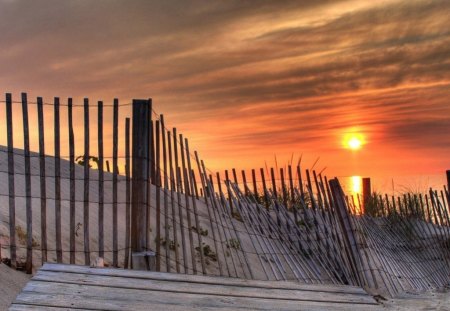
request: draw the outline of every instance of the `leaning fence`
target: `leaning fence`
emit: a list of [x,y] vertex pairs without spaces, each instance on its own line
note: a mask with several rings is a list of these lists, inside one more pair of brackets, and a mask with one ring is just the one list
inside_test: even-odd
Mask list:
[[[208,170],[196,151],[191,152],[188,140],[174,128],[168,130],[163,117],[153,110],[151,100],[135,100],[131,103],[121,104],[115,99],[111,105],[99,102],[94,105],[85,98],[82,104],[76,104],[70,99],[63,105],[57,97],[51,104],[40,98],[31,103],[24,93],[20,101],[13,101],[10,93],[5,99],[6,147],[0,147],[0,177],[4,182],[0,186],[0,238],[0,257],[7,258],[12,266],[24,268],[28,272],[48,261],[63,263],[91,265],[100,257],[113,267],[132,267],[134,255],[154,253],[156,261],[153,269],[159,271],[267,280],[292,280],[304,283],[328,283],[360,286],[372,291],[392,296],[408,291],[418,291],[443,286],[449,283],[450,233],[448,188],[440,192],[430,189],[429,193],[391,197],[374,194],[363,198],[345,195],[337,179],[330,180],[313,170],[301,168],[301,164],[253,170],[247,179],[246,171],[226,170],[223,175]],[[29,108],[34,106],[36,122],[30,127]],[[30,137],[39,143],[36,151],[31,151]],[[21,116],[22,131],[18,132],[17,117]],[[82,126],[74,126],[74,121],[80,119]],[[17,136],[22,144],[15,143]]]

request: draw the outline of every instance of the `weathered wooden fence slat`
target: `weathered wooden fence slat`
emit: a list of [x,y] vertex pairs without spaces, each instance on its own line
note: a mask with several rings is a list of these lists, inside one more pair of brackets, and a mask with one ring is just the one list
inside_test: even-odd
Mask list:
[[125,214],[126,219],[125,238],[125,250],[124,267],[128,269],[130,261],[129,259],[130,257],[130,250],[131,228],[131,204],[130,200],[131,194],[130,169],[130,118],[126,118],[125,127],[125,158],[126,164],[125,162],[126,185],[126,207],[125,205],[126,212],[126,216]]
[[118,127],[119,105],[119,101],[117,98],[113,100],[113,182],[112,186],[113,188],[112,192],[113,200],[113,207],[112,205],[113,213],[113,220],[112,218],[113,230],[112,234],[113,240],[113,266],[116,267],[118,266],[118,206],[117,202],[118,192],[118,173],[119,175],[118,166]]
[[24,148],[25,175],[26,209],[26,222],[27,238],[26,245],[27,243],[26,266],[26,272],[30,275],[32,272],[33,251],[32,247],[33,241],[32,218],[32,209],[31,190],[30,151],[29,123],[28,114],[28,107],[27,94],[22,92],[22,106],[23,126]]
[[89,127],[90,129],[89,118],[89,101],[86,97],[84,100],[84,155],[83,159],[84,163],[84,191],[83,214],[84,243],[85,265],[90,265],[90,240],[89,219],[90,221],[89,212],[89,194],[89,185],[90,177],[89,179],[90,171],[89,166],[90,144],[90,134]]
[[[39,137],[39,158],[40,180],[40,207],[41,237],[41,259],[42,264],[47,262],[47,198],[46,175],[45,150],[44,120],[43,109],[43,101],[42,97],[38,97],[37,100],[38,125]],[[72,145],[70,141],[68,145]],[[74,201],[71,197],[71,202]]]
[[[68,125],[69,147],[69,160],[70,190],[70,212],[69,210],[70,215],[69,217],[70,229],[69,236],[70,242],[69,246],[70,250],[70,263],[75,265],[76,257],[76,223],[75,216],[76,218],[75,201],[76,197],[75,170],[75,144],[74,140],[73,117],[73,103],[72,98],[68,98]],[[45,158],[43,162],[45,165]]]
[[103,163],[104,159],[103,146],[103,102],[99,100],[98,105],[98,118],[97,122],[98,132],[98,194],[99,198],[98,209],[98,241],[99,257],[104,257],[104,180]]

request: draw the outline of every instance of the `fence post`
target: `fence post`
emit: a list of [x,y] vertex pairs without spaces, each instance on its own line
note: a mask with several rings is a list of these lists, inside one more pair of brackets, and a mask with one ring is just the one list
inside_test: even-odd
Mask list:
[[370,199],[371,193],[371,179],[369,178],[362,178],[363,202],[363,210],[359,212],[363,213],[365,212],[367,203]]
[[447,183],[447,188],[450,193],[450,170],[448,170],[446,171]]
[[30,171],[31,167],[30,158],[30,145],[29,132],[28,109],[27,94],[22,92],[22,103],[23,125],[24,143],[25,177],[26,199],[26,219],[27,241],[27,246],[26,273],[31,275],[32,271],[32,230],[32,210],[31,187],[31,175]]
[[146,202],[147,194],[148,168],[147,170],[148,163],[149,145],[148,145],[150,102],[149,100],[133,100],[132,143],[132,191],[131,214],[131,240],[132,262],[132,268],[139,270],[150,270],[149,256],[155,255],[147,251],[147,236],[146,232],[147,210]]
[[9,211],[10,243],[10,251],[11,267],[16,268],[17,263],[16,260],[16,238],[15,240],[16,233],[15,210],[15,183],[14,178],[15,174],[14,169],[15,165],[14,164],[13,137],[13,129],[12,106],[12,96],[9,92],[6,95],[6,111],[7,133],[8,160],[8,178],[9,200]]

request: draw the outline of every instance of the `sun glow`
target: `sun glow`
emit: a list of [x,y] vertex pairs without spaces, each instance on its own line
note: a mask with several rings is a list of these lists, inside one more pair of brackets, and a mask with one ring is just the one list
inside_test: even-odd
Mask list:
[[344,135],[343,144],[344,148],[350,149],[355,151],[361,149],[365,143],[365,141],[364,136],[360,133],[356,133],[352,132],[354,133],[348,133]]

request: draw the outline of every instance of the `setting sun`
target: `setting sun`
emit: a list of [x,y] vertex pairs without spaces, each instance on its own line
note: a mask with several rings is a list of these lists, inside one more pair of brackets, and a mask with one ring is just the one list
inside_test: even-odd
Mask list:
[[353,150],[357,150],[361,149],[365,142],[364,136],[362,134],[358,133],[348,133],[344,135],[343,143],[344,147],[345,148]]
[[355,150],[360,149],[360,148],[362,144],[361,140],[356,137],[351,138],[348,142],[348,144],[349,148]]

